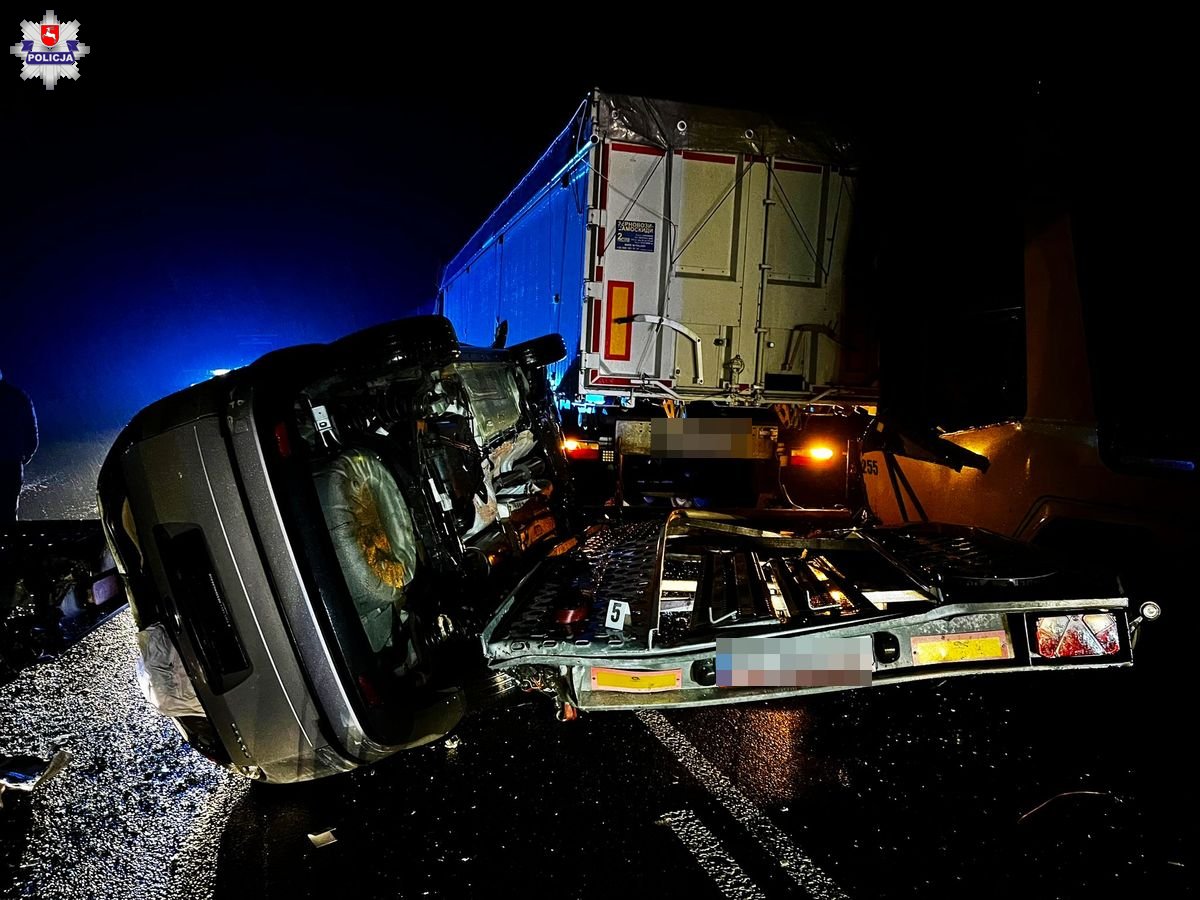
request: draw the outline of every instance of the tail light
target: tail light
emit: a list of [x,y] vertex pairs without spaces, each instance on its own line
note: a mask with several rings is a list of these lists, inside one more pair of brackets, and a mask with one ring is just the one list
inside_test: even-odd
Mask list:
[[382,700],[374,683],[365,675],[360,675],[357,680],[361,695],[370,707],[377,707],[381,705]]
[[563,448],[569,458],[577,461],[600,460],[600,446],[599,442],[569,438],[563,441]]
[[818,466],[828,464],[836,458],[838,451],[826,444],[813,444],[798,448],[792,448],[782,461],[784,465],[801,466]]
[[1036,622],[1036,634],[1038,654],[1044,658],[1051,659],[1112,656],[1120,651],[1119,627],[1116,616],[1110,613],[1094,613],[1038,618]]
[[279,454],[282,458],[288,458],[291,454],[291,446],[286,423],[281,421],[277,423],[274,429],[274,436]]

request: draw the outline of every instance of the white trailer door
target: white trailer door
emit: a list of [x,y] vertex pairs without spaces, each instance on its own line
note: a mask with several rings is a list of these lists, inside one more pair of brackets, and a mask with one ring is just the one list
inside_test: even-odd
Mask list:
[[675,334],[669,328],[637,318],[641,316],[660,317],[666,315],[664,270],[670,239],[670,220],[667,215],[670,160],[664,150],[644,145],[606,140],[601,149],[600,228],[598,238],[596,278],[592,301],[592,363],[585,372],[587,386],[598,391],[624,391],[639,385],[638,394],[664,395],[656,385],[669,388],[674,384]]
[[[677,333],[677,376],[682,393],[691,398],[722,392],[722,382],[732,379],[736,391],[738,379],[728,363],[743,354],[742,344],[746,341],[744,283],[756,280],[757,268],[747,274],[747,229],[751,215],[748,209],[747,178],[749,164],[739,154],[675,150],[672,186],[672,212],[677,225],[672,246],[669,315],[702,339],[697,353],[685,335]],[[753,342],[753,316],[749,318],[749,340]],[[697,383],[697,369],[703,376],[703,383]]]
[[[670,393],[687,399],[760,393],[779,398],[811,396],[815,385],[829,384],[836,376],[843,301],[842,263],[849,226],[849,206],[841,202],[846,189],[838,168],[816,163],[719,152],[662,149],[640,144],[606,140],[598,149],[600,171],[598,236],[585,345],[591,349],[584,367],[584,391],[662,398]],[[838,203],[829,210],[830,184],[836,185]]]

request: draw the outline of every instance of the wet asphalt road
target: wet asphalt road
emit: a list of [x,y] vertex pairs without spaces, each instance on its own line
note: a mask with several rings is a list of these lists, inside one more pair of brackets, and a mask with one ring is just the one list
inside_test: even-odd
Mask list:
[[[227,776],[187,750],[168,724],[147,710],[133,682],[132,623],[124,613],[55,662],[29,669],[0,690],[0,731],[7,750],[43,752],[65,745],[76,757],[54,782],[0,814],[0,892],[7,897],[215,897],[632,896],[994,897],[1194,896],[1196,877],[1189,681],[1158,664],[1139,671],[1058,672],[924,683],[719,710],[596,714],[562,725],[538,697],[468,718],[450,740],[404,754],[373,769],[294,788],[252,784]],[[337,842],[317,849],[307,835],[332,829]]]

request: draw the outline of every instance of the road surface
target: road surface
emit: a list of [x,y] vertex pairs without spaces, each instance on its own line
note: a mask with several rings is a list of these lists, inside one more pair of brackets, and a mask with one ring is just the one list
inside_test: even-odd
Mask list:
[[[27,669],[0,690],[0,730],[6,751],[47,753],[64,746],[75,755],[63,774],[0,814],[2,896],[126,898],[552,896],[829,897],[1023,896],[1190,896],[1195,889],[1195,852],[1188,825],[1197,794],[1179,712],[1187,684],[1166,669],[1021,674],[896,686],[720,710],[594,714],[560,725],[540,696],[474,715],[449,739],[350,775],[293,787],[251,784],[227,775],[188,750],[168,723],[149,711],[134,684],[133,622],[125,612],[53,662]],[[327,832],[336,839],[318,848],[308,836]]]

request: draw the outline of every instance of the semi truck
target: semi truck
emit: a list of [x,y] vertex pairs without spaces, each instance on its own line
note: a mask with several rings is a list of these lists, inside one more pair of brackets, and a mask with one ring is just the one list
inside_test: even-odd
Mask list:
[[[803,505],[820,493],[823,505],[842,503],[857,481],[852,443],[861,421],[854,412],[876,401],[877,345],[862,333],[863,314],[846,285],[856,177],[851,147],[821,128],[751,111],[715,108],[593,90],[527,174],[444,268],[436,310],[452,320],[463,341],[501,346],[557,331],[568,344],[568,357],[549,371],[564,417],[568,453],[576,462],[618,473],[628,496],[710,494],[715,484],[738,486],[744,504]],[[726,477],[729,466],[748,468],[747,477]]]

